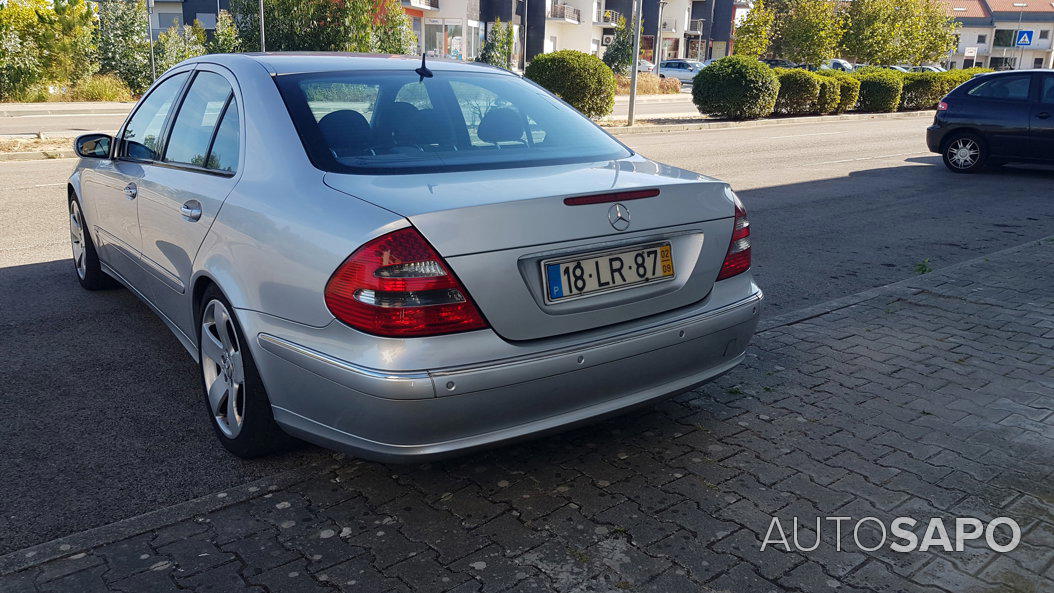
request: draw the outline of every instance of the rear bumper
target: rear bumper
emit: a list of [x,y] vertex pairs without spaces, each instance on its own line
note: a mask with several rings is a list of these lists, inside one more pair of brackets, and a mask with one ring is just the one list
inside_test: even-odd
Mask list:
[[927,128],[926,137],[927,145],[930,151],[936,153],[942,153],[941,146],[947,131],[945,127],[934,124]]
[[275,418],[289,433],[318,444],[372,459],[410,461],[433,458],[563,428],[683,392],[733,369],[740,361],[757,324],[762,295],[760,291],[718,309],[669,320],[622,335],[552,351],[476,364],[411,372],[371,371],[264,331],[257,334],[256,359],[271,397]]

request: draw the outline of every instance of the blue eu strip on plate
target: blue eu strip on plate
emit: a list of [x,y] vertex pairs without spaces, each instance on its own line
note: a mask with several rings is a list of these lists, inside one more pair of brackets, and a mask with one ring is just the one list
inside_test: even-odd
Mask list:
[[546,271],[548,283],[549,297],[551,301],[563,297],[562,285],[560,275],[560,264],[548,264],[546,267]]

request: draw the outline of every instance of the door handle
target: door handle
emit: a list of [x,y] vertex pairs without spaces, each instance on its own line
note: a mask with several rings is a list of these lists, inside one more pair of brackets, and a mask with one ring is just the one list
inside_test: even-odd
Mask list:
[[1050,113],[1048,112],[1042,112],[1036,115],[1036,117],[1040,119],[1047,119],[1051,117]]
[[193,222],[199,220],[202,215],[202,211],[201,204],[196,200],[189,200],[180,207],[180,214],[188,221]]
[[125,197],[129,200],[134,200],[137,196],[137,187],[135,183],[129,183],[124,189]]

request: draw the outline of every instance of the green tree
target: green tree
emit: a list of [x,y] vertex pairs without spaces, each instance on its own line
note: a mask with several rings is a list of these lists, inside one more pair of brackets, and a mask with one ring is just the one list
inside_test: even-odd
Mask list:
[[[271,51],[341,51],[368,52],[374,49],[374,26],[381,18],[382,3],[375,7],[371,0],[349,0],[338,2],[327,0],[265,0],[264,7],[266,50]],[[260,46],[259,33],[258,0],[231,0],[231,9],[245,49],[256,51]]]
[[112,0],[98,3],[99,26],[95,35],[101,72],[114,74],[124,81],[133,93],[140,93],[148,88],[152,81],[150,66],[149,42],[146,36],[146,8],[143,0]]
[[31,93],[33,86],[48,84],[66,86],[91,76],[97,69],[92,33],[95,25],[94,14],[84,0],[9,0],[0,4],[0,32],[5,50],[0,56],[0,62],[4,67],[3,77],[7,95]]
[[632,66],[634,58],[633,53],[633,45],[634,41],[627,26],[625,18],[620,15],[616,26],[615,37],[613,41],[607,48],[603,56],[603,62],[610,67],[613,72],[618,75],[623,75],[627,73]]
[[842,55],[858,62],[873,64],[895,64],[902,59],[902,48],[900,26],[900,7],[905,0],[855,0],[849,4],[844,14],[846,28],[841,43]]
[[758,0],[740,25],[736,28],[735,33],[733,52],[736,55],[743,55],[755,58],[759,58],[767,52],[771,44],[774,30],[775,13],[765,5],[764,0]]
[[22,37],[19,31],[12,27],[8,27],[0,23],[0,100],[6,101],[27,99],[26,93],[36,84],[42,81],[44,74],[44,69],[38,58],[38,52],[35,44],[32,39]]
[[225,10],[220,10],[217,16],[216,28],[211,39],[206,42],[206,46],[208,53],[236,53],[242,51],[242,45],[240,36],[238,30],[230,13]]
[[781,41],[783,56],[795,62],[817,67],[836,56],[842,34],[842,23],[838,8],[839,4],[836,0],[788,0],[788,11],[783,15],[778,28]]
[[479,55],[476,59],[477,62],[485,63],[507,69],[511,68],[513,42],[513,29],[511,23],[504,23],[498,17],[490,28]]
[[98,70],[93,34],[96,27],[96,20],[94,12],[85,0],[52,0],[50,11],[40,12],[44,33],[48,37],[46,59],[49,69],[49,78],[54,82],[74,84],[88,78]]
[[206,54],[205,39],[205,31],[196,19],[191,26],[173,26],[160,34],[155,45],[155,57],[158,73],[165,71],[183,61],[188,59]]
[[939,0],[907,0],[903,5],[901,53],[900,60],[917,66],[927,62],[938,62],[956,47],[956,35],[960,25],[946,13],[944,4]]
[[412,29],[410,21],[402,7],[400,0],[381,0],[380,7],[380,14],[373,27],[374,51],[382,53],[401,54],[413,54],[417,52],[418,40]]

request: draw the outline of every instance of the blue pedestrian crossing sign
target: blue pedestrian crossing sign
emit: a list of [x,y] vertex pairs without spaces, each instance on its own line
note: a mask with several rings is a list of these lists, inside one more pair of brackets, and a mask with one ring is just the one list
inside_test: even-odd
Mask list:
[[1021,30],[1017,32],[1016,46],[1022,47],[1031,46],[1034,33],[1034,31],[1028,30]]

